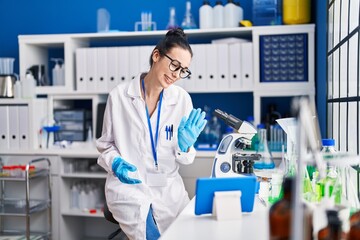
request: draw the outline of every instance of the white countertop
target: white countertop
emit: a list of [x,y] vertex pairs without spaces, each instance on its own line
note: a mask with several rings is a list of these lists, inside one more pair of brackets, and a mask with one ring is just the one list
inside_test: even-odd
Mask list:
[[[54,147],[47,149],[1,149],[0,152],[1,155],[58,155],[64,157],[77,157],[82,158],[80,157],[91,158],[96,158],[100,155],[96,148],[95,143],[74,143],[70,148],[64,148]],[[209,158],[213,159],[216,153],[215,151],[197,151],[196,157],[200,157]]]
[[269,223],[268,210],[269,208],[262,205],[256,194],[253,213],[243,213],[241,220],[217,221],[212,215],[208,214],[198,216],[194,214],[195,198],[193,198],[190,202],[176,219],[162,235],[160,239],[163,240],[199,240],[203,239],[210,240],[220,240],[224,239],[229,240],[269,240]]

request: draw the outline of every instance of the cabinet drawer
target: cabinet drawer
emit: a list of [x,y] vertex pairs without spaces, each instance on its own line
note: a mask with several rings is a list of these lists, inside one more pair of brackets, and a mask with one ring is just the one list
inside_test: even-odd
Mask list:
[[61,110],[57,109],[59,110],[54,110],[54,116],[56,120],[60,121],[67,120],[80,121],[84,121],[86,117],[86,111],[84,110]]
[[64,140],[69,141],[85,141],[86,139],[85,131],[59,131],[55,136],[55,141],[60,141]]
[[83,121],[79,122],[80,121],[62,121],[60,122],[61,130],[66,131],[85,131],[85,125]]

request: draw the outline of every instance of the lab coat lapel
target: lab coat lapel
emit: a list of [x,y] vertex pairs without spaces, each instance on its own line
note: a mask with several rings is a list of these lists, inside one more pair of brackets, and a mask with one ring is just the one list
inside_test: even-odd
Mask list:
[[148,128],[144,101],[143,100],[141,97],[140,86],[140,75],[139,75],[133,79],[129,85],[128,91],[127,92],[128,96],[132,98],[132,103],[142,122],[144,128],[146,129]]
[[173,110],[175,105],[178,103],[178,97],[179,93],[177,89],[173,86],[170,86],[170,87],[164,90],[163,100],[161,112],[161,120],[159,128],[162,129],[165,124],[169,124],[166,121],[166,119],[169,119],[169,116],[167,116],[175,113],[171,110]]

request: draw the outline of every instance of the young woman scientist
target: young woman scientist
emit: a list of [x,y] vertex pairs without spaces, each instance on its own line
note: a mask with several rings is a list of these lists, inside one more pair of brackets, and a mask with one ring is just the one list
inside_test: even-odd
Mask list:
[[97,149],[101,154],[97,161],[108,173],[105,189],[106,198],[109,209],[129,239],[157,239],[168,227],[189,201],[182,179],[178,172],[179,164],[189,164],[193,162],[195,155],[193,145],[206,124],[205,113],[198,109],[194,109],[188,92],[173,84],[180,79],[188,77],[191,73],[189,67],[192,57],[192,50],[182,29],[174,29],[168,31],[166,35],[155,47],[150,57],[150,69],[148,73],[143,73],[128,83],[119,85],[110,92],[105,111],[102,135],[97,141]]

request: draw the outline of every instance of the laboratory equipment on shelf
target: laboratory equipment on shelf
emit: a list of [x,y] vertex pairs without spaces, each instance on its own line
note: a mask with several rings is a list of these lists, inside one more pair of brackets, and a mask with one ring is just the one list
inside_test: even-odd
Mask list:
[[174,29],[178,27],[178,25],[176,19],[176,11],[175,7],[170,7],[169,18],[168,25],[167,23],[166,29]]
[[105,8],[101,8],[97,10],[97,32],[108,32],[110,29],[110,13]]
[[16,74],[13,73],[13,66],[15,59],[13,58],[0,58],[0,98],[13,98],[14,96],[14,86],[15,82],[18,78]]
[[22,98],[27,99],[31,99],[36,97],[36,80],[34,77],[31,72],[27,72],[26,77],[21,79],[22,91]]
[[213,9],[210,5],[209,1],[208,0],[204,0],[203,3],[203,4],[199,9],[199,25],[200,29],[204,29],[213,28],[214,24],[213,23]]
[[195,22],[194,18],[191,12],[191,3],[192,2],[188,1],[186,3],[186,9],[181,27],[184,29],[196,29],[197,27],[196,23]]
[[53,144],[55,140],[55,135],[59,132],[61,128],[60,123],[50,116],[43,119],[42,124],[42,128],[45,132],[43,133],[46,133],[46,148],[50,148],[49,147],[50,140],[52,144]]
[[64,60],[61,58],[50,58],[52,59],[50,60],[55,62],[54,68],[52,70],[52,85],[55,86],[65,86],[65,80],[64,69],[65,71],[63,64],[64,66]]
[[141,12],[141,21],[135,22],[135,31],[154,31],[157,29],[156,22],[152,21],[152,12],[143,12],[145,11]]
[[251,148],[251,141],[253,137],[257,132],[253,125],[245,121],[240,120],[232,115],[222,111],[217,108],[214,112],[215,115],[225,121],[225,123],[235,129],[238,133],[232,133],[226,136],[221,141],[216,153],[213,164],[212,169],[212,177],[238,177],[242,174],[253,174],[253,166],[254,162],[259,160],[261,156],[258,154],[248,153],[244,150]]
[[283,5],[282,3],[283,11],[283,23],[286,24],[302,24],[309,23],[311,19],[311,1],[309,0],[300,0],[302,1],[296,0],[283,0]]

